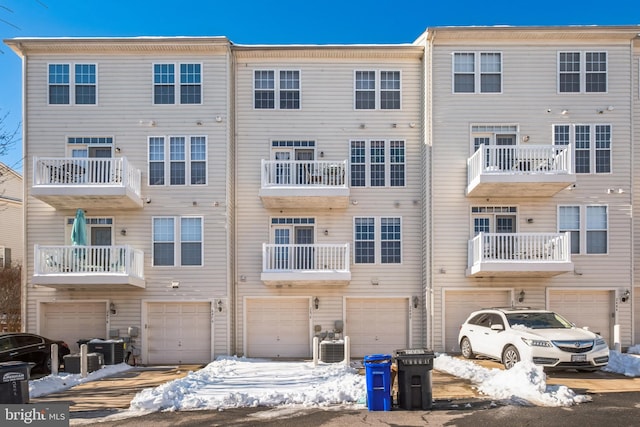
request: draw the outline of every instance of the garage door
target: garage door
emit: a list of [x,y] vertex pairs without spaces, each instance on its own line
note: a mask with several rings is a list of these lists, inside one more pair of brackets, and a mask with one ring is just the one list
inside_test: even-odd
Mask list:
[[490,307],[507,307],[511,305],[511,295],[510,291],[500,290],[484,290],[462,291],[445,291],[445,317],[444,330],[445,352],[452,353],[457,353],[460,351],[458,342],[457,342],[460,325],[464,322],[471,312],[480,309]]
[[40,334],[51,339],[62,339],[69,345],[70,349],[73,353],[79,352],[77,341],[81,339],[98,338],[107,339],[107,323],[106,302],[56,302],[54,303],[43,303],[40,305],[41,311]]
[[407,348],[409,344],[408,324],[409,320],[409,304],[407,298],[379,298],[361,299],[347,298],[346,303],[345,334],[350,337],[351,345],[351,353],[353,357],[361,357],[372,354],[392,354],[395,350]]
[[310,341],[309,298],[251,298],[247,299],[246,352],[248,357],[289,358],[295,358],[310,357],[311,347]]
[[211,343],[211,308],[209,302],[182,302],[178,303],[147,303],[146,340],[147,346],[148,364],[175,364],[198,363],[210,363],[212,358]]
[[549,309],[557,312],[565,317],[579,327],[588,326],[590,330],[603,336],[608,344],[612,347],[611,338],[611,322],[613,310],[613,298],[612,291],[550,291],[549,296]]

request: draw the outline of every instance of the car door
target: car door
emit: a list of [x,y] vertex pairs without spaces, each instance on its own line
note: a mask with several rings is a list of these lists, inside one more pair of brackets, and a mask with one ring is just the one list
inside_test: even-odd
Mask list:
[[[488,326],[485,332],[485,336],[483,342],[483,353],[493,358],[501,359],[502,355],[502,350],[504,346],[505,336],[505,326],[501,316],[492,312],[488,317]],[[494,325],[502,325],[502,329],[493,329]]]
[[468,335],[473,351],[480,354],[487,354],[489,347],[487,344],[486,339],[489,333],[490,317],[490,313],[483,313],[471,320],[472,325],[469,328]]

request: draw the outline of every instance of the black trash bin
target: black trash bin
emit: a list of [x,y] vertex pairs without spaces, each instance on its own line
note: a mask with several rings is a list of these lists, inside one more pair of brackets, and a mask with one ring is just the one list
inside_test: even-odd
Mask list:
[[433,351],[425,349],[405,349],[403,350],[396,350],[394,357],[397,363],[398,393],[398,407],[408,410],[427,410],[432,408],[432,374],[434,354]]
[[0,363],[0,403],[5,404],[18,404],[29,403],[29,382],[31,366],[26,362],[14,361]]

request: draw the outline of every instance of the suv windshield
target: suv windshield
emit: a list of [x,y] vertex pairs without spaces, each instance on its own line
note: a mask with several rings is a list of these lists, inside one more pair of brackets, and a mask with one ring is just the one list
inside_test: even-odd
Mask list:
[[521,325],[528,328],[533,329],[572,328],[572,324],[558,314],[550,312],[523,312],[521,313],[516,313],[506,314],[507,322],[508,320],[510,326]]

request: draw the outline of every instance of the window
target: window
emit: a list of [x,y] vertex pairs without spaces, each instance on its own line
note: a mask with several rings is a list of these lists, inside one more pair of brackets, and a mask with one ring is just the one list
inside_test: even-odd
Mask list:
[[354,83],[355,93],[354,99],[355,109],[376,110],[374,109],[389,110],[401,109],[401,78],[400,71],[355,71]]
[[602,93],[607,92],[607,52],[558,52],[558,91],[561,93]]
[[[149,176],[149,185],[163,185],[167,182],[171,185],[203,185],[207,183],[207,140],[205,136],[168,136],[169,144],[166,144],[167,137],[150,137],[148,146]],[[165,160],[169,159],[168,168]]]
[[501,53],[493,52],[456,52],[453,56],[453,93],[502,93],[502,58]]
[[350,142],[350,156],[351,186],[356,187],[401,187],[405,185],[405,143],[401,140],[355,140]]
[[74,64],[72,68],[70,64],[49,64],[48,69],[48,78],[49,92],[48,96],[49,104],[60,104],[93,105],[97,103],[96,98],[96,87],[97,81],[95,64]]
[[[300,109],[300,71],[294,70],[254,70],[254,109],[277,109],[295,109]],[[279,75],[276,81],[276,75]]]
[[401,240],[402,236],[401,221],[400,217],[384,217],[380,218],[370,217],[356,217],[354,220],[354,262],[357,264],[398,264],[402,262]]
[[180,79],[179,82],[179,93],[176,95],[176,78],[175,76],[176,64],[154,64],[153,69],[154,95],[154,104],[176,104],[176,98],[180,99],[180,104],[201,104],[202,93],[201,64],[179,64]]
[[554,125],[553,132],[554,144],[558,146],[574,144],[575,172],[584,174],[595,173],[610,173],[612,168],[611,161],[611,154],[612,132],[611,125]]
[[559,232],[566,232],[570,233],[572,254],[606,254],[608,251],[608,206],[594,205],[587,206],[560,206],[558,213],[558,226]]
[[[201,217],[157,217],[153,219],[153,266],[173,266],[177,265],[186,266],[199,266],[203,264],[203,258],[202,254],[203,244],[202,238],[203,234]],[[175,244],[179,241],[179,245]],[[176,254],[177,247],[179,249]]]

